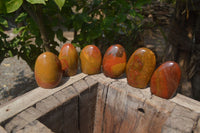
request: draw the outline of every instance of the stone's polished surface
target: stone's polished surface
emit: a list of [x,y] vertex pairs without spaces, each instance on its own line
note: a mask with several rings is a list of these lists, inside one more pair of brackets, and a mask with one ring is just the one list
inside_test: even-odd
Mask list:
[[35,78],[38,85],[43,88],[53,88],[57,86],[60,83],[62,76],[63,73],[61,68],[61,64],[57,56],[54,54],[50,52],[45,52],[38,56],[38,57],[35,64]]
[[153,74],[151,79],[150,88],[152,93],[160,97],[168,99],[172,97],[176,91],[178,87],[181,77],[181,70],[179,66],[176,62],[172,61],[168,61],[159,66]]
[[72,76],[76,74],[77,74],[78,66],[78,54],[75,47],[72,44],[68,43],[66,44],[64,44],[59,54],[59,59],[61,62],[63,72],[64,70],[64,75],[67,76]]
[[99,48],[94,45],[87,45],[87,46],[83,48],[80,55],[81,65],[81,69],[83,73],[91,75],[92,74],[96,74],[100,72],[101,70],[101,64],[102,58],[101,53],[99,49]]
[[109,47],[105,53],[103,60],[103,71],[106,76],[113,78],[118,78],[124,73],[126,66],[126,54],[125,49],[119,44],[115,44],[117,45],[113,45]]
[[139,48],[132,54],[127,64],[126,71],[127,78],[128,84],[134,87],[139,88],[145,88],[147,85],[150,79],[155,68],[156,63],[156,59],[155,55],[150,49],[146,48]]

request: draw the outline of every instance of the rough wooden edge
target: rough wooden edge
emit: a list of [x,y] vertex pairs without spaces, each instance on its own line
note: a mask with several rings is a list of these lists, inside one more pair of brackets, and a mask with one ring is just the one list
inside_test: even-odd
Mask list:
[[195,100],[180,94],[178,94],[173,98],[169,100],[177,104],[185,107],[194,111],[195,112],[200,114],[200,102],[199,102]]
[[17,133],[54,133],[50,130],[52,129],[50,129],[43,124],[37,120],[33,121],[28,124],[22,129],[16,132]]
[[7,132],[4,128],[0,126],[0,133],[7,133]]
[[[200,102],[185,96],[180,94],[177,94],[176,96],[171,99],[169,99],[169,101],[173,102],[179,105],[187,108],[190,109],[195,112],[199,114],[200,114]],[[91,77],[97,81],[103,84],[106,84],[107,85],[111,83],[112,82],[116,81],[123,82],[127,83],[127,82],[126,78],[114,79],[107,77],[102,73],[100,74],[89,76]],[[149,86],[148,88],[144,89],[140,89],[140,91],[142,91],[144,93],[149,93],[147,94],[151,93],[150,90]]]
[[23,95],[12,100],[8,103],[4,104],[5,105],[0,106],[0,123],[13,116],[27,108],[33,105],[39,101],[55,93],[68,86],[81,79],[82,79],[88,75],[81,73],[67,79],[62,85],[54,89],[44,89],[40,87],[37,88]]
[[[81,73],[77,75],[69,78],[69,79],[64,81],[66,82],[62,85],[54,89],[43,89],[39,87],[21,96],[14,99],[8,103],[4,105],[0,106],[0,123],[14,116],[20,112],[42,100],[50,96],[72,84],[88,76],[82,73]],[[200,102],[194,100],[190,98],[184,96],[180,94],[178,94],[174,97],[168,101],[173,102],[177,104],[187,108],[199,114],[200,112]],[[112,78],[105,77],[103,73],[99,74],[89,76],[88,77],[92,78],[96,81],[107,86],[111,84],[112,82],[116,82],[121,83],[119,82],[126,84],[127,82],[126,78],[114,79],[110,79]],[[140,94],[144,95],[151,96],[150,92],[150,88],[145,88],[147,89],[139,89],[142,93]],[[82,90],[77,90],[78,92]]]
[[[199,132],[198,118],[200,117],[199,110],[200,112],[200,102],[194,100],[190,98],[184,96],[180,94],[177,95],[171,99],[167,100],[156,96],[151,94],[150,89],[149,87],[145,89],[140,89],[132,87],[127,84],[127,82],[126,78],[114,79],[109,78],[103,75],[104,74],[98,74],[100,75],[96,75],[90,76],[100,83],[104,85],[103,90],[102,89],[98,90],[101,91],[99,96],[97,98],[99,97],[106,103],[107,100],[105,98],[103,99],[102,93],[107,89],[111,88],[121,93],[125,91],[127,94],[132,96],[136,99],[139,99],[139,101],[143,101],[145,104],[150,105],[158,110],[163,110],[160,112],[164,112],[168,115],[169,115],[167,119],[163,123],[165,128],[162,128],[162,132],[182,132],[186,133],[193,132],[191,131]],[[103,121],[104,121],[102,117],[104,112],[103,111],[103,110],[100,111],[102,104],[103,103],[96,103],[99,105],[96,109],[95,115],[94,131],[96,132],[100,132],[101,130],[105,128],[102,126]],[[110,106],[114,105],[111,102]],[[165,102],[166,106],[162,104]],[[104,94],[107,98],[107,94]],[[167,127],[166,131],[165,130],[166,126]],[[111,132],[110,130],[106,132]],[[116,96],[115,94],[112,96]],[[110,126],[108,125],[108,127],[112,127]],[[98,99],[97,102],[99,102]],[[184,121],[181,120],[184,119]],[[123,99],[125,98],[120,98]],[[164,108],[167,107],[166,109]],[[105,122],[108,123],[110,122]]]

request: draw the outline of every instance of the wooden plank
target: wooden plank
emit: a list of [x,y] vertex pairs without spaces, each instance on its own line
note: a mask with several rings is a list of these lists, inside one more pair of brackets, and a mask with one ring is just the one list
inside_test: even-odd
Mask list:
[[57,97],[51,96],[48,97],[42,100],[37,103],[36,102],[36,106],[35,104],[37,111],[38,109],[41,113],[45,114],[50,111],[54,109],[60,105],[63,104],[59,102],[56,98]]
[[96,133],[101,133],[101,131],[103,123],[104,113],[104,109],[106,101],[107,92],[108,90],[108,86],[102,84],[98,84],[97,97],[96,106],[95,113],[94,128],[93,132]]
[[77,96],[78,95],[80,94],[78,93],[77,92],[72,86],[69,86],[65,88],[60,91],[59,91],[52,96],[54,96],[62,103],[64,103]]
[[[41,112],[34,107],[30,107],[28,108],[24,111],[22,112],[26,112],[30,114],[31,115],[33,120],[38,119],[41,115],[42,117],[42,112]],[[31,120],[31,118],[28,119]]]
[[79,93],[79,106],[78,110],[79,114],[79,124],[80,132],[83,133],[92,133],[93,129],[94,118],[94,114],[96,101],[97,82],[95,80],[88,78],[84,79],[86,80],[80,80],[77,82],[73,84],[74,89]]
[[117,80],[115,79],[114,79],[107,77],[102,73],[98,74],[88,76],[99,82],[105,85],[108,85],[113,82]]
[[186,133],[177,129],[169,128],[171,127],[164,126],[162,129],[161,133]]
[[200,102],[199,102],[195,100],[180,94],[178,94],[173,98],[169,100],[177,104],[185,107],[194,111],[195,112],[200,114]]
[[139,115],[137,118],[137,116],[133,119],[136,119],[136,122],[134,126],[134,132],[139,133],[143,133],[147,132],[152,133],[160,133],[162,130],[163,126],[165,123],[165,122],[176,105],[172,103],[171,102],[164,99],[160,98],[156,96],[152,96],[152,98],[148,99],[145,100],[144,105],[143,107],[140,107],[136,109],[144,114],[141,115],[141,113],[137,114]]
[[[168,99],[171,101],[179,105],[183,106],[192,110],[198,113],[200,113],[200,102],[185,96],[180,94],[177,94],[176,96],[171,99]],[[120,81],[121,82],[127,83],[127,81],[125,77],[118,79],[112,79],[108,77],[106,77],[102,72],[101,74],[93,75],[90,76],[90,77],[103,84],[107,85],[111,83],[112,82]],[[151,95],[150,89],[149,87],[145,89],[142,89],[141,92],[143,93],[147,93],[145,94]]]
[[[94,124],[95,112],[96,102],[97,96],[98,82],[89,77],[87,77],[83,80],[85,80],[89,87],[89,93],[87,96],[88,103],[87,101],[88,107],[88,119],[87,117],[88,121],[88,128],[90,133],[93,133]],[[79,119],[83,121],[80,121],[80,125],[85,122],[83,118],[79,117],[81,118]],[[84,115],[84,112],[80,112],[80,115]],[[84,107],[84,102],[82,102],[82,107],[83,105]],[[81,106],[81,105],[79,106],[80,108]],[[80,96],[81,98],[81,95]],[[81,111],[81,108],[80,109]]]
[[67,86],[68,86],[81,79],[87,76],[86,74],[81,73],[79,74],[78,74],[69,78],[65,79],[63,84],[58,87],[54,89],[44,89],[39,87],[23,95],[12,100],[8,103],[4,105],[0,106],[0,123],[13,116],[27,108],[33,105],[39,101],[61,90]]
[[125,83],[118,81],[113,82],[107,86],[108,88],[105,94],[102,90],[105,90],[104,85],[98,84],[102,86],[98,91],[97,103],[96,107],[95,118],[94,132],[97,133],[105,132],[103,133],[118,132],[125,132],[144,133],[148,132],[151,133],[155,133],[166,132],[170,131],[175,133],[182,132],[188,133],[192,131],[195,126],[197,119],[200,116],[192,110],[181,106],[171,101],[149,94],[149,88],[145,89],[147,90],[134,88],[130,86]]
[[16,132],[17,133],[53,133],[51,130],[37,120],[36,120],[32,122],[27,125],[22,129]]
[[194,133],[200,133],[200,117],[196,124],[196,129],[195,127]]
[[[44,99],[36,104],[36,108],[42,112],[43,112],[44,115],[43,116],[39,118],[39,120],[53,131],[56,132],[67,132],[74,133],[78,132],[78,95],[75,91],[75,89],[71,86],[70,86],[66,88],[45,99]],[[62,105],[57,105],[60,104],[56,101],[59,100]],[[52,105],[49,104],[53,103],[52,104]]]
[[[130,94],[127,89],[123,89],[115,87],[111,87],[111,84],[110,86],[107,93],[107,95],[106,104],[104,108],[103,120],[103,124],[102,128],[99,132],[103,131],[104,133],[119,132],[134,132],[134,128],[137,122],[137,117],[140,117],[140,115],[138,111],[137,110],[138,107],[143,107],[143,106],[145,99],[143,98],[139,99],[132,97],[132,93],[131,95],[128,94]],[[142,116],[144,114],[142,113],[141,113]]]
[[75,98],[66,103],[63,108],[64,108],[63,113],[63,127],[64,127],[63,129],[63,133],[77,133],[79,132],[78,121],[78,97]]
[[198,119],[199,115],[191,110],[182,106],[178,105],[176,105],[173,111],[170,115],[170,116],[167,120],[165,124],[166,126],[183,132],[190,133],[193,131],[193,127],[195,127],[196,123],[196,122]]
[[5,127],[6,131],[10,133],[11,132],[15,132],[19,130],[25,126],[25,125],[29,123],[30,122],[28,122],[22,118],[18,116],[16,116],[12,119],[7,123],[6,123]]
[[7,133],[7,132],[4,128],[0,126],[0,133]]
[[78,97],[75,97],[71,99],[66,103],[65,103],[61,106],[60,106],[56,109],[49,112],[43,116],[39,118],[40,123],[41,122],[49,128],[54,132],[56,132],[60,133],[65,132],[76,133],[78,130]]

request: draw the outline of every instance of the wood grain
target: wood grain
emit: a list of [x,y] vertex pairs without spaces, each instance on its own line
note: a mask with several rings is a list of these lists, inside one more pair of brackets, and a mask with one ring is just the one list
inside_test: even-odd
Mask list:
[[25,126],[24,129],[22,129],[16,132],[17,133],[53,133],[51,130],[37,120],[34,121]]
[[177,94],[176,96],[169,100],[179,105],[183,106],[192,110],[195,112],[199,113],[200,115],[200,102],[199,102],[195,100],[180,94]]
[[[200,102],[189,99],[191,98],[183,99],[186,98],[179,94],[172,99],[168,100],[150,94],[150,88],[142,89],[135,88],[128,85],[123,79],[115,80],[114,81],[102,75],[97,76],[99,77],[92,76],[100,83],[98,89],[94,126],[94,133],[110,133],[114,132],[137,133],[169,133],[188,133],[193,131],[197,132],[199,127],[197,122],[200,115],[198,112]],[[188,106],[190,102],[191,106]]]
[[8,103],[4,105],[0,106],[0,123],[9,118],[13,116],[27,108],[33,105],[37,102],[57,92],[62,89],[87,76],[86,74],[80,73],[80,74],[73,76],[65,80],[63,85],[60,86],[54,89],[44,89],[39,87],[17,98],[12,100]]
[[0,133],[7,133],[7,132],[4,128],[0,126]]

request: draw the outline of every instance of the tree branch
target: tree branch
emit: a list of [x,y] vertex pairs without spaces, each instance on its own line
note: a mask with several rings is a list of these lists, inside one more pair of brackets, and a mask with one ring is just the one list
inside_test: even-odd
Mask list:
[[35,21],[39,28],[42,40],[43,40],[43,47],[45,50],[46,51],[50,51],[50,39],[49,39],[46,26],[45,26],[43,18],[42,5],[36,5],[36,9],[35,11],[32,5],[29,6],[27,2],[24,1],[22,6],[28,13],[33,19]]

